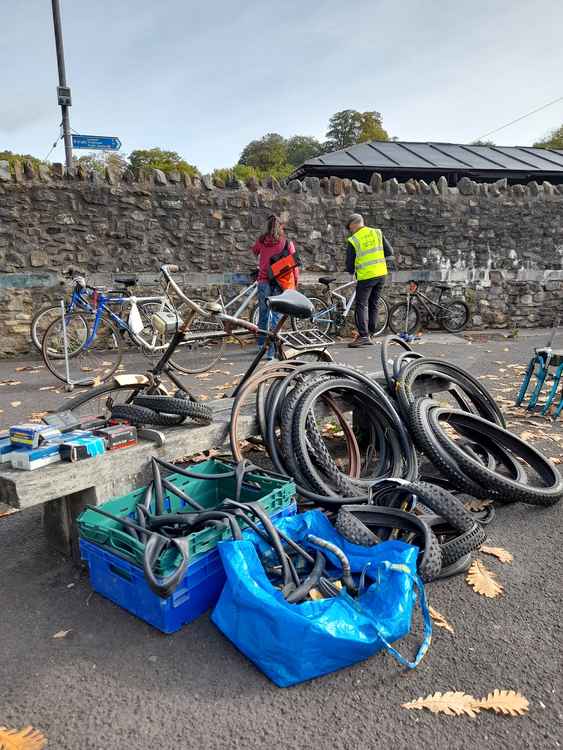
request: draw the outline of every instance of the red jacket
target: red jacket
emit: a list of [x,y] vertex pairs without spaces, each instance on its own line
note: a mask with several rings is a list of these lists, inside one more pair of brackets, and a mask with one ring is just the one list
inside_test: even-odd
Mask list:
[[[286,237],[282,236],[279,240],[275,240],[272,236],[267,235],[257,240],[252,248],[252,252],[259,258],[259,267],[257,281],[269,281],[268,271],[271,258],[283,250],[286,242]],[[295,255],[296,251],[293,242],[289,241],[288,247],[290,254]],[[296,285],[299,280],[299,269],[295,268],[294,270]]]

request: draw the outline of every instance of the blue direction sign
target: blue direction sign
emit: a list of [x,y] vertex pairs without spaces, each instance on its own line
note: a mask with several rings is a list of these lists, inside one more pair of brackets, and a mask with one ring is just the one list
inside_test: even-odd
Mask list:
[[72,147],[75,149],[86,149],[109,150],[119,150],[122,144],[120,140],[116,137],[74,134],[72,134]]

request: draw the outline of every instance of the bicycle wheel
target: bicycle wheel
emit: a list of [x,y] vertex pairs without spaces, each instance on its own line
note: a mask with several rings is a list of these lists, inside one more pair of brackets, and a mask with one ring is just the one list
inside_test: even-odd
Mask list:
[[333,321],[331,315],[332,310],[328,308],[324,300],[314,297],[308,297],[309,301],[314,305],[314,311],[312,317],[309,319],[291,318],[291,326],[294,331],[307,330],[314,328],[319,329],[323,334],[327,334]]
[[70,411],[79,416],[97,416],[105,418],[110,418],[113,405],[122,404],[130,404],[138,395],[151,393],[154,389],[146,385],[140,384],[122,386],[114,381],[94,387],[70,399],[63,402],[57,411]]
[[[180,344],[174,352],[173,357],[170,361],[170,365],[175,369],[185,374],[195,374],[204,372],[212,367],[221,357],[228,337],[225,331],[222,321],[215,316],[203,317],[196,315],[193,320],[186,335],[186,340]],[[178,309],[181,318],[185,319],[189,313],[189,306],[185,304]],[[201,300],[196,302],[201,306],[205,306],[206,302]]]
[[41,353],[42,341],[46,330],[53,321],[61,316],[61,305],[51,305],[40,309],[32,319],[30,326],[30,333],[33,346]]
[[377,313],[376,330],[369,335],[375,336],[379,335],[383,333],[387,327],[389,320],[389,309],[388,305],[386,301],[383,297],[379,297],[378,302],[377,309]]
[[470,318],[470,311],[468,305],[462,301],[455,301],[446,305],[440,319],[445,329],[450,332],[457,332],[463,330],[467,324]]
[[416,306],[411,303],[409,307],[407,322],[407,306],[406,302],[401,302],[394,305],[389,311],[388,324],[390,329],[396,334],[405,333],[412,334],[416,333],[420,325],[420,314]]
[[285,357],[285,361],[292,360],[298,360],[304,363],[317,362],[334,362],[333,358],[328,349],[308,349],[306,350],[295,350]]
[[[63,382],[84,386],[97,385],[109,379],[116,371],[122,360],[121,340],[118,331],[110,319],[104,316],[100,319],[94,332],[95,317],[79,313],[73,313],[65,317],[68,359],[65,358],[65,352],[62,319],[55,320],[46,331],[42,345],[42,355],[47,367],[54,376]],[[84,345],[95,334],[89,346]],[[85,334],[85,324],[87,329]]]

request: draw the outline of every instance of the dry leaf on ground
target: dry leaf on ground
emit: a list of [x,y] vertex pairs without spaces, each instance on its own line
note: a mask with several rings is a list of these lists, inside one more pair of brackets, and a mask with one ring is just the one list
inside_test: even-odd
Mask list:
[[512,690],[502,690],[496,689],[485,698],[478,701],[479,709],[492,710],[496,713],[501,713],[505,715],[516,716],[524,715],[529,709],[529,702],[520,692]]
[[557,457],[555,457],[550,459],[552,463],[556,464],[560,464],[561,463],[561,459]]
[[524,432],[520,434],[520,438],[525,442],[527,442],[536,439],[537,435],[529,431],[524,431]]
[[450,623],[446,619],[443,615],[433,608],[434,607],[429,606],[429,611],[430,615],[436,626],[444,629],[453,634],[454,634],[454,630]]
[[468,715],[474,719],[479,712],[478,702],[473,696],[466,694],[462,691],[449,691],[445,693],[439,692],[402,704],[402,707],[409,709],[417,709],[421,710],[426,708],[435,714],[442,713],[451,716]]
[[14,401],[9,404],[13,407],[16,408],[20,406],[22,402],[20,401]]
[[52,385],[48,386],[44,386],[39,388],[39,391],[42,391],[55,390],[56,386]]
[[67,629],[69,630],[61,630],[56,633],[51,637],[54,639],[61,639],[66,637],[71,631],[71,629]]
[[35,729],[31,726],[26,726],[20,730],[10,729],[4,727],[0,727],[0,750],[42,750],[46,745],[46,738],[39,730]]
[[463,504],[466,509],[472,511],[479,511],[483,510],[492,505],[493,501],[489,499],[481,499],[471,498],[473,499],[466,500]]
[[485,565],[479,560],[475,560],[472,564],[466,576],[466,582],[478,593],[488,598],[495,598],[503,593],[503,588],[495,579],[495,575],[485,567]]
[[492,547],[483,545],[478,549],[484,553],[498,558],[501,562],[506,563],[512,563],[513,559],[513,555],[507,550],[501,547]]

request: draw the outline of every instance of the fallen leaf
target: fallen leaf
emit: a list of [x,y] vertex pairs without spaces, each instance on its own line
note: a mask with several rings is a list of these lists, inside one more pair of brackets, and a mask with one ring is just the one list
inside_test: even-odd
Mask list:
[[70,633],[72,629],[67,629],[69,630],[63,630],[59,631],[52,636],[53,639],[60,639],[64,638]]
[[10,729],[6,727],[0,727],[0,750],[42,750],[46,745],[46,738],[39,730],[35,729],[31,726],[25,726],[20,730]]
[[88,366],[83,366],[82,368],[81,366],[81,371],[84,372],[92,372],[93,370],[93,368]]
[[427,709],[436,714],[443,713],[450,716],[467,715],[474,719],[479,712],[478,702],[473,696],[466,694],[462,691],[449,691],[445,693],[439,692],[402,704],[403,708],[420,710]]
[[436,626],[444,629],[453,634],[454,634],[454,630],[450,623],[446,620],[444,616],[436,610],[433,607],[429,606],[429,611],[430,615]]
[[55,386],[52,385],[48,386],[44,386],[39,388],[39,391],[44,391],[53,390],[57,387]]
[[513,716],[521,716],[528,712],[529,708],[529,702],[519,691],[495,689],[493,692],[489,693],[487,697],[478,701],[479,709],[492,710],[496,713]]
[[492,505],[493,501],[489,499],[478,499],[474,498],[469,500],[468,500],[463,503],[465,508],[471,511],[479,511],[483,510]]
[[557,457],[555,457],[550,459],[552,463],[556,464],[560,464],[561,463],[561,459]]
[[22,402],[20,401],[12,401],[10,405],[15,408],[19,407],[20,406]]
[[524,431],[524,432],[520,434],[520,438],[525,442],[527,442],[536,438],[537,436],[533,433],[529,431]]
[[510,351],[509,347],[505,347],[504,346],[503,351],[507,352]]
[[508,551],[501,547],[493,547],[482,545],[479,550],[484,553],[498,558],[501,562],[506,563],[512,563],[513,559],[513,555]]
[[479,560],[475,560],[472,564],[466,576],[466,582],[478,593],[488,598],[495,598],[503,593],[503,588],[495,579],[495,575],[485,567],[483,563]]
[[209,396],[205,394],[199,394],[198,399],[204,401],[209,399]]
[[101,379],[99,375],[94,378],[92,385],[94,387],[101,385],[102,380]]

